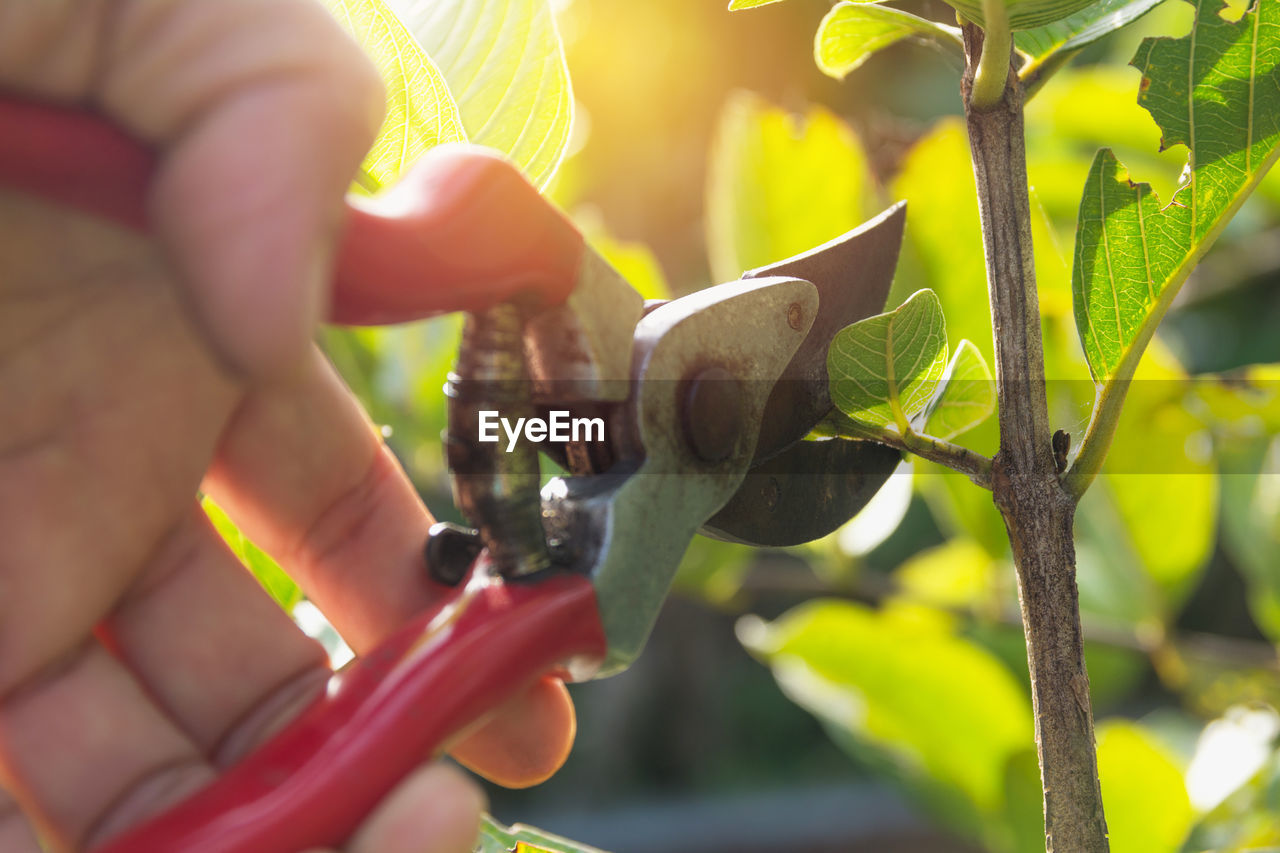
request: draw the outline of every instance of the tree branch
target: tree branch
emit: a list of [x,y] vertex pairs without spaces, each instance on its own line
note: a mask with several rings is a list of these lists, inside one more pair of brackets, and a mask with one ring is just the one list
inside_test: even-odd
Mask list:
[[1075,501],[1060,485],[1052,447],[1045,389],[1040,320],[1034,274],[1021,90],[1010,56],[1005,59],[1005,84],[999,100],[991,105],[975,101],[973,88],[983,44],[982,30],[969,23],[963,27],[968,61],[962,87],[979,202],[995,341],[995,367],[999,405],[1000,447],[992,466],[993,498],[1004,519],[1017,569],[1020,604],[1027,646],[1044,801],[1048,853],[1105,853],[1109,848],[1096,764],[1093,725],[1076,588],[1073,531]]

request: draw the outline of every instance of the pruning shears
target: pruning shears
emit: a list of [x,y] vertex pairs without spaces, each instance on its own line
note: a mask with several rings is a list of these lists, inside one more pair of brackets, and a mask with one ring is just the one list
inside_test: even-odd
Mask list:
[[[734,281],[663,303],[645,303],[508,161],[470,146],[447,146],[431,151],[383,197],[351,200],[336,266],[332,320],[348,324],[393,322],[453,311],[469,312],[449,388],[449,428],[445,441],[456,501],[475,529],[436,524],[424,551],[438,600],[375,650],[334,674],[329,689],[291,725],[204,790],[99,848],[97,853],[274,853],[341,844],[401,777],[495,707],[544,674],[580,680],[617,673],[639,655],[686,548],[696,533],[767,547],[794,544],[825,535],[859,511],[897,466],[898,451],[868,441],[804,440],[830,410],[825,354],[835,332],[884,308],[902,236],[905,209],[899,204],[837,240]],[[90,113],[0,97],[0,186],[46,197],[145,231],[148,226],[145,199],[155,154]],[[538,449],[478,440],[482,412],[512,417],[559,411],[602,420],[605,435],[542,445],[567,473],[540,489]]]

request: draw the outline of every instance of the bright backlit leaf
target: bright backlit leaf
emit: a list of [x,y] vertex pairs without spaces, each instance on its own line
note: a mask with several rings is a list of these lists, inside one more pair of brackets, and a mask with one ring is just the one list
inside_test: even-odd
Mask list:
[[876,52],[904,39],[913,38],[931,39],[962,52],[963,48],[958,29],[940,24],[894,8],[845,0],[832,8],[822,21],[815,38],[814,52],[818,67],[826,74],[837,79],[843,79]]
[[1030,57],[1030,62],[1021,70],[1022,74],[1055,58],[1079,50],[1088,45],[1140,18],[1165,0],[1100,0],[1068,17],[1042,27],[1017,33],[1014,38],[1016,46]]
[[574,222],[585,237],[589,245],[597,252],[645,299],[671,299],[672,295],[661,265],[651,249],[646,244],[621,239],[610,233],[602,219],[592,208],[574,214]]
[[597,849],[568,840],[519,823],[507,828],[485,814],[482,819],[480,836],[474,853],[603,853]]
[[838,409],[856,422],[877,431],[889,428],[905,431],[911,418],[923,411],[935,392],[946,368],[948,351],[945,324],[937,295],[926,289],[916,293],[894,311],[868,318],[843,329],[832,340],[827,361],[832,401]]
[[981,424],[994,413],[997,403],[996,391],[992,375],[980,351],[967,339],[960,342],[942,378],[942,387],[930,406],[924,432],[939,439],[950,440]]
[[464,141],[466,137],[457,107],[444,78],[423,49],[392,11],[380,0],[323,0],[329,10],[359,42],[381,72],[387,91],[387,115],[380,133],[362,165],[358,184],[373,193],[390,184],[427,149],[443,143]]
[[470,140],[505,152],[540,188],[546,185],[558,167],[569,141],[573,112],[573,98],[562,45],[549,0],[389,0],[443,74],[459,106],[460,120]]
[[248,540],[225,512],[209,498],[202,499],[202,506],[209,520],[238,559],[248,569],[271,596],[286,612],[290,612],[303,598],[303,594],[296,584],[273,559]]
[[943,544],[918,553],[895,570],[893,579],[902,596],[910,600],[942,608],[967,608],[978,610],[993,601],[993,583],[998,566],[983,547],[963,537],[955,537]]
[[1185,181],[1170,204],[1162,207],[1147,184],[1133,184],[1110,150],[1101,151],[1093,162],[1080,207],[1073,284],[1077,329],[1097,383],[1125,382],[1131,377],[1143,350],[1187,276],[1280,153],[1280,2],[1259,2],[1237,23],[1219,17],[1220,0],[1197,0],[1196,21],[1188,37],[1144,40],[1133,62],[1145,75],[1139,99],[1164,132],[1162,146],[1186,145],[1190,151]]
[[1167,752],[1142,728],[1130,722],[1107,721],[1097,727],[1098,770],[1112,849],[1129,853],[1178,853],[1191,827],[1193,814],[1181,772]]
[[773,107],[750,93],[735,93],[723,111],[711,157],[707,198],[707,244],[716,281],[732,281],[746,270],[773,263],[817,246],[855,227],[880,210],[864,150],[851,129],[831,112],[815,106],[802,120]]
[[1013,675],[988,651],[954,632],[954,624],[937,611],[904,604],[875,611],[859,604],[817,600],[801,605],[770,624],[749,616],[739,622],[738,636],[747,648],[771,667],[784,693],[825,722],[834,733],[883,753],[905,779],[960,798],[967,806],[968,830],[981,832],[980,815],[997,813],[1004,805],[1004,766],[1010,755],[1024,749],[1033,732],[1029,701]]
[[1217,474],[1202,423],[1186,410],[1187,376],[1158,343],[1149,349],[1134,378],[1100,477],[1079,503],[1076,526],[1081,607],[1087,616],[1133,624],[1168,625],[1195,588],[1211,558],[1217,536],[1219,492],[1224,479]]
[[753,8],[780,2],[783,0],[730,0],[728,8],[731,11]]

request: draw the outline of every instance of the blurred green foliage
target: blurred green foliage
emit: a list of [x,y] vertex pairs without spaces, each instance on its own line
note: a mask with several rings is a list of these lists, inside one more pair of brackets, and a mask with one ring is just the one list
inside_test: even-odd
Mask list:
[[[1100,771],[1116,853],[1247,849],[1280,845],[1280,722],[1271,707],[1280,692],[1280,363],[1271,317],[1280,317],[1280,175],[1269,176],[1190,278],[1139,366],[1105,471],[1083,501],[1077,525],[1078,574],[1098,728]],[[907,237],[890,305],[925,287],[937,294],[949,337],[993,362],[981,234],[953,61],[906,40],[870,56],[841,85],[817,69],[810,45],[830,0],[734,3],[762,8],[730,16],[719,2],[574,0],[555,4],[578,104],[572,134],[547,131],[568,157],[547,191],[573,214],[593,244],[648,297],[678,295],[832,239],[900,198],[908,201]],[[1015,585],[1002,522],[986,494],[961,477],[917,460],[866,516],[825,540],[778,555],[699,538],[690,549],[675,591],[725,613],[765,613],[739,623],[744,644],[859,766],[899,785],[942,825],[999,853],[1043,849],[1039,786]],[[1079,441],[1096,394],[1072,319],[1070,252],[1083,188],[1097,149],[1106,145],[1163,199],[1171,198],[1186,160],[1185,148],[1160,151],[1160,129],[1137,101],[1141,73],[1127,65],[1143,35],[1185,35],[1191,7],[1181,2],[1104,3],[1110,9],[1148,15],[1107,39],[1071,41],[1089,26],[1023,34],[1018,45],[1048,65],[1081,53],[1040,88],[1027,108],[1028,163],[1052,419]],[[457,319],[445,318],[402,328],[327,332],[327,351],[439,516],[455,518],[438,438],[445,425],[443,387],[455,350]],[[783,774],[799,748],[769,736],[798,737],[755,680],[717,682],[723,726],[745,726],[774,776]],[[663,738],[696,752],[698,738],[667,736],[664,726],[630,732],[655,764]],[[993,453],[998,435],[991,420],[958,439],[979,453]],[[454,132],[448,100],[436,136],[478,134],[465,103]],[[410,153],[380,151],[377,185],[388,182]],[[949,25],[948,6],[917,0],[907,11]],[[393,121],[420,108],[409,94],[393,94]],[[294,594],[262,563],[259,576],[288,603]],[[700,778],[757,777],[737,763]]]

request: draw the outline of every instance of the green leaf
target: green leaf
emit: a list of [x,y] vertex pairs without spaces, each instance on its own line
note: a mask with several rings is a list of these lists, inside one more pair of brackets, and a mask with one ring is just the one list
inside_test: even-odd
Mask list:
[[943,45],[964,52],[959,30],[893,8],[844,0],[831,9],[821,22],[815,39],[814,52],[818,67],[829,76],[842,80],[851,72],[860,66],[873,54],[903,39],[914,38],[932,39]]
[[1015,35],[1015,45],[1030,57],[1030,61],[1019,72],[1024,75],[1051,60],[1079,50],[1140,18],[1165,0],[1099,0],[1086,8],[1066,18],[1039,28],[1020,32]]
[[943,544],[918,553],[895,570],[893,578],[903,597],[909,600],[942,608],[966,608],[978,610],[995,601],[993,590],[997,565],[983,547],[963,537],[955,537]]
[[485,814],[482,818],[480,838],[474,853],[602,853],[599,849],[573,842],[528,826],[517,824],[507,828]]
[[1109,149],[1099,153],[1093,162],[1080,207],[1073,285],[1077,329],[1097,384],[1127,382],[1159,322],[1185,279],[1280,153],[1280,3],[1255,1],[1254,9],[1234,24],[1219,17],[1220,0],[1196,0],[1197,18],[1188,37],[1144,40],[1133,62],[1145,75],[1139,99],[1163,131],[1162,147],[1186,144],[1190,151],[1185,183],[1163,209],[1147,184],[1133,184]]
[[745,270],[776,262],[819,245],[852,229],[880,210],[866,156],[854,132],[831,112],[816,106],[800,120],[745,91],[732,95],[722,112],[711,156],[706,206],[707,241],[713,273],[717,281],[733,281]]
[[981,353],[973,343],[965,339],[960,342],[942,378],[942,387],[930,406],[924,432],[942,440],[949,440],[966,432],[982,423],[994,413],[997,403],[993,377]]
[[568,145],[573,116],[573,96],[561,41],[549,0],[392,0],[393,5],[443,74],[458,103],[461,121],[471,141],[503,151],[540,187],[545,187],[557,169]]
[[923,411],[933,396],[947,364],[947,342],[944,318],[936,293],[926,289],[917,292],[894,311],[868,318],[843,329],[832,340],[827,360],[832,400],[838,409],[853,420],[877,431],[893,427],[905,434],[911,418]]
[[731,11],[753,8],[774,3],[781,2],[781,0],[730,0],[728,8]]
[[245,537],[226,513],[210,497],[203,497],[201,504],[209,520],[241,563],[248,569],[271,596],[286,612],[290,612],[304,598],[301,590],[276,562]]
[[372,193],[390,184],[427,149],[443,143],[465,141],[466,137],[457,107],[444,78],[423,49],[391,10],[380,0],[324,0],[325,5],[363,47],[380,71],[387,89],[387,115],[376,140],[362,165],[358,184]]
[[1223,503],[1223,545],[1232,557],[1247,585],[1247,598],[1250,611],[1259,628],[1274,642],[1280,644],[1280,497],[1280,437],[1264,434],[1246,438],[1237,436],[1218,451],[1228,475],[1221,478]]
[[1098,769],[1110,839],[1114,850],[1129,853],[1177,853],[1191,828],[1193,814],[1181,772],[1165,750],[1139,726],[1128,722],[1108,721],[1099,726],[1097,732]]
[[900,776],[950,796],[953,806],[964,805],[949,814],[971,832],[982,832],[983,818],[1003,810],[1004,770],[1008,757],[1025,748],[1033,736],[1029,701],[1013,675],[988,651],[955,633],[952,622],[937,611],[903,604],[876,611],[854,603],[812,600],[768,624],[752,616],[739,621],[738,636],[749,651],[769,665],[785,694],[824,721],[834,733],[885,755]]

